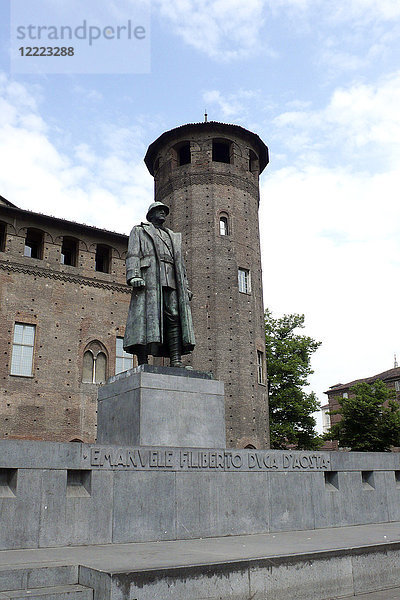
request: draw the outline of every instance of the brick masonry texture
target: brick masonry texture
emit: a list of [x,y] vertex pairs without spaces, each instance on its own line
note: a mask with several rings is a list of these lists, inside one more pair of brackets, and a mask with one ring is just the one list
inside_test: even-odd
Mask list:
[[[76,439],[88,442],[96,440],[96,416],[97,384],[82,383],[82,362],[85,349],[90,342],[98,339],[107,357],[107,376],[115,374],[115,353],[116,337],[123,335],[130,296],[130,289],[125,284],[125,259],[127,238],[99,230],[6,207],[0,205],[0,219],[7,226],[5,251],[0,253],[0,289],[1,313],[0,345],[2,357],[0,365],[0,437],[7,438],[71,441]],[[37,325],[32,377],[10,376],[10,369],[14,322]],[[24,257],[26,227],[34,227],[44,232],[43,260]],[[75,236],[79,241],[77,267],[62,265],[60,261],[62,236]],[[96,272],[94,268],[96,243],[109,245],[112,249],[110,273]]]

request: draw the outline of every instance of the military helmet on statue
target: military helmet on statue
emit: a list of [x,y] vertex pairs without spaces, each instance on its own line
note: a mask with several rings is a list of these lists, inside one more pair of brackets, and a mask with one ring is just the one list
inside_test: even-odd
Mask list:
[[146,216],[146,218],[149,222],[149,216],[153,210],[157,208],[162,207],[166,210],[166,214],[168,215],[170,211],[170,210],[168,206],[161,202],[158,201],[153,203],[149,206]]

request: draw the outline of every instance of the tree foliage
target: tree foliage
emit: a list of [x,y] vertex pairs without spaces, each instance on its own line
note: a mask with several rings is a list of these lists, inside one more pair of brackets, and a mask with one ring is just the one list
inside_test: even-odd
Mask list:
[[391,399],[394,395],[394,391],[388,388],[380,379],[370,384],[363,382],[357,384],[350,389],[349,397],[340,399],[341,408],[329,414],[340,414],[342,418],[339,422],[332,425],[329,431],[323,437],[330,440],[338,440],[340,446],[350,448],[354,451],[390,451],[391,446],[400,446],[400,405]]
[[270,416],[271,447],[284,449],[289,445],[293,445],[299,449],[317,449],[322,443],[314,428],[316,423],[312,413],[320,408],[314,392],[306,393],[302,388],[308,385],[307,377],[314,372],[311,368],[311,357],[321,343],[308,336],[296,333],[295,329],[304,328],[304,315],[296,314],[289,314],[277,319],[274,318],[268,308],[265,312],[265,324]]

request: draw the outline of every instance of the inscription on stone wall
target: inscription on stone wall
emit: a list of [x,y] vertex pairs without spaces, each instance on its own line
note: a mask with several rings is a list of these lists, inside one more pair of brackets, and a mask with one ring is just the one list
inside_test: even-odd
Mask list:
[[272,451],[222,450],[201,450],[170,448],[124,448],[95,446],[90,448],[90,454],[85,449],[82,458],[84,463],[94,468],[99,468],[129,470],[151,470],[155,469],[175,471],[196,471],[200,470],[213,471],[298,471],[296,472],[330,470],[330,461],[328,453]]

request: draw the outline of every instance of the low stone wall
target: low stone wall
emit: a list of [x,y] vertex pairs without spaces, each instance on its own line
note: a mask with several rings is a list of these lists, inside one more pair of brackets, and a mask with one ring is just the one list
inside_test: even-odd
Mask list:
[[176,600],[243,600],[247,599],[290,600],[332,600],[340,598],[360,598],[359,594],[367,594],[366,599],[370,598],[370,591],[387,590],[385,595],[378,597],[397,599],[400,582],[400,550],[397,544],[362,548],[286,556],[263,559],[253,559],[237,562],[227,561],[223,563],[128,572],[106,572],[85,567],[80,567],[80,582],[95,589],[94,600],[147,600],[172,598]]
[[3,440],[0,445],[0,549],[6,549],[184,539],[330,527],[396,521],[400,521],[400,455],[396,453],[356,453],[302,452],[146,447],[126,447]]

